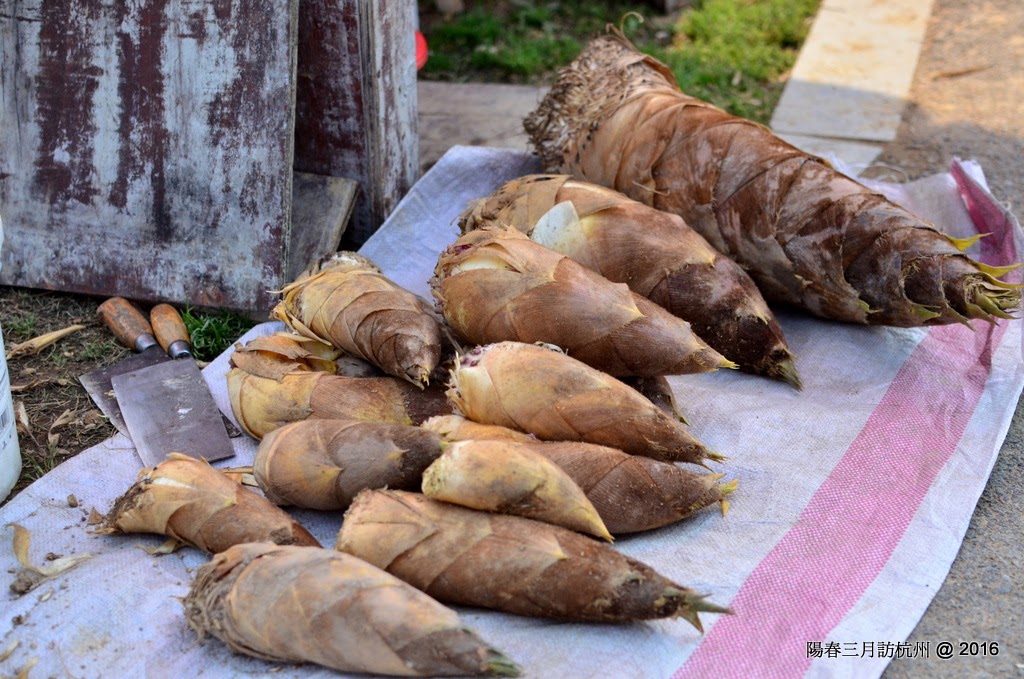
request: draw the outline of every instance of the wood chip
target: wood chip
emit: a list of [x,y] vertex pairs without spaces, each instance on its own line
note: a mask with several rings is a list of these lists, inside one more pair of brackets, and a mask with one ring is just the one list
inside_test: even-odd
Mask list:
[[932,80],[955,78],[980,72],[992,68],[993,64],[983,64],[964,68],[939,72],[932,75]]

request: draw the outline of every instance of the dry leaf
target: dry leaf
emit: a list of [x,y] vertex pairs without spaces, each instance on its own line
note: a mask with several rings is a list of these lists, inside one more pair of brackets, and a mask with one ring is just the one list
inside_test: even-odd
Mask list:
[[81,417],[79,421],[84,431],[90,431],[104,425],[109,420],[99,411],[95,409],[88,411]]
[[157,547],[148,547],[140,545],[135,545],[144,551],[148,554],[154,556],[159,556],[173,553],[186,544],[174,538],[170,538]]
[[40,444],[32,432],[27,411],[25,407],[24,402],[19,400],[13,403],[14,412],[17,432],[21,435],[26,436],[37,446]]
[[48,379],[41,378],[33,380],[26,383],[12,384],[11,389],[12,394],[17,394],[27,392],[40,386],[44,386],[52,381]]
[[100,525],[105,523],[105,519],[104,515],[100,514],[94,507],[90,513],[88,518],[87,525]]
[[249,466],[244,466],[220,469],[221,472],[236,482],[244,486],[259,487],[253,473],[253,468],[250,464]]
[[23,666],[16,676],[16,679],[28,679],[29,673],[34,666],[39,662],[39,657],[33,657]]
[[56,559],[50,565],[41,567],[34,566],[29,559],[29,552],[31,537],[30,532],[22,526],[12,523],[8,525],[14,529],[13,550],[16,557],[23,570],[19,572],[11,588],[17,594],[23,594],[38,586],[42,582],[66,571],[92,556],[89,552]]
[[50,431],[52,432],[57,429],[67,425],[73,422],[75,418],[75,414],[71,409],[67,409],[61,413],[61,415],[50,425]]
[[108,421],[107,419],[99,410],[93,409],[85,413],[82,418],[82,423],[86,426],[96,426],[101,425]]
[[20,644],[20,640],[16,639],[9,644],[0,654],[0,662],[7,660]]
[[13,345],[6,353],[7,360],[36,354],[43,349],[53,344],[57,341],[79,330],[84,329],[85,326],[75,324],[59,330],[44,334],[24,342]]
[[56,447],[60,439],[60,436],[57,430],[75,421],[75,414],[71,409],[66,409],[50,426],[47,436],[48,444],[51,449]]

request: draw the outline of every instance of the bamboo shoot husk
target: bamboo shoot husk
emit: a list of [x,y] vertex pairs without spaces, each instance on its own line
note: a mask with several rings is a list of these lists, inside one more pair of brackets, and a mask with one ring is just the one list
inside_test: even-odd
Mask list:
[[440,326],[429,304],[391,281],[367,258],[351,251],[337,254],[311,275],[294,282],[282,290],[283,300],[274,308],[273,315],[296,332],[330,344],[380,367],[384,372],[419,385],[428,383],[430,375],[439,363],[442,345]]
[[669,68],[655,59],[641,53],[618,32],[595,38],[575,61],[560,73],[558,81],[524,124],[548,171],[559,171],[615,189],[656,208],[677,214],[719,250],[746,268],[767,299],[800,305],[814,314],[843,321],[903,326],[915,326],[1007,318],[1020,304],[1020,288],[997,279],[1016,265],[991,266],[975,262],[960,251],[974,241],[951,239],[879,194],[834,170],[829,164],[784,142],[761,125],[734,116],[681,92]]
[[721,460],[722,456],[709,450],[692,436],[679,421],[670,416],[633,389],[612,377],[551,348],[514,342],[503,342],[473,349],[462,357],[453,370],[448,396],[458,413],[471,420],[520,430],[545,440],[583,441],[617,448],[625,452],[667,461],[679,461],[703,464],[708,460]]
[[342,351],[315,339],[288,332],[279,332],[263,337],[254,338],[245,344],[236,344],[231,356],[232,364],[250,373],[278,379],[288,373],[299,371],[314,371],[334,374],[338,372],[337,360],[342,356]]
[[518,667],[464,626],[456,613],[396,578],[355,557],[325,549],[289,548],[262,543],[241,545],[216,556],[211,562],[201,567],[183,604],[189,625],[201,636],[208,633],[223,641],[232,651],[274,662],[312,662],[341,671],[406,676],[518,675]]
[[325,373],[300,371],[284,375],[279,379],[250,374],[238,368],[231,368],[227,378],[228,392],[234,415],[241,428],[253,438],[259,439],[275,429],[288,423],[308,419],[353,419],[409,425],[418,424],[429,417],[450,412],[441,389],[434,387],[422,390],[393,377],[352,378]]
[[276,504],[324,510],[341,510],[347,508],[357,493],[366,488],[391,488],[419,490],[424,470],[441,455],[441,439],[437,434],[416,426],[367,421],[315,419],[293,422],[268,433],[260,443],[253,465],[255,479],[267,498]]
[[563,175],[531,175],[510,181],[490,196],[474,203],[459,221],[463,231],[504,223],[521,231],[532,240],[569,257],[614,282],[627,284],[630,289],[690,323],[703,340],[747,371],[786,380],[799,387],[794,360],[779,325],[754,282],[737,264],[720,253],[678,216],[657,210],[613,190]]
[[565,256],[536,243],[513,228],[478,229],[463,235],[440,256],[432,286],[446,320],[456,333],[471,343],[482,344],[501,341],[540,342],[555,344],[575,358],[612,375],[659,375],[709,372],[721,367],[737,367],[695,335],[689,324],[620,284],[615,284]]
[[179,454],[173,454],[155,467],[142,469],[136,483],[117,500],[105,520],[104,533],[133,533],[144,532],[161,534],[212,553],[217,553],[244,542],[263,541],[286,545],[319,546],[315,538],[285,512],[257,493],[244,487],[204,461]]
[[596,509],[576,482],[557,465],[527,445],[505,440],[464,440],[447,445],[442,455],[425,470],[422,481],[422,493],[428,497],[475,509],[511,514],[549,523],[611,541],[610,535]]
[[516,614],[583,621],[610,622],[682,617],[700,629],[699,611],[727,612],[690,589],[673,583],[642,563],[629,559],[609,546],[560,527],[519,517],[476,511],[433,500],[419,494],[380,490],[362,492],[347,512],[335,548],[368,561],[443,602],[496,609]]
[[603,520],[608,531],[614,535],[645,531],[671,524],[686,518],[703,508],[718,503],[724,516],[730,505],[729,495],[737,488],[737,480],[721,482],[722,474],[699,474],[673,464],[639,456],[628,455],[614,448],[581,442],[556,442],[542,441],[517,431],[494,425],[480,425],[455,414],[431,418],[420,426],[436,432],[448,441],[485,440],[514,442],[544,456],[560,467],[584,492]]

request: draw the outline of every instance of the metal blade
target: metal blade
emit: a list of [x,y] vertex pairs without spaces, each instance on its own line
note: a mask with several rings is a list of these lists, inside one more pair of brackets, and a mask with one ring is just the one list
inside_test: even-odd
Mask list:
[[207,385],[194,361],[190,359],[181,359],[161,363],[112,377],[112,386],[131,437],[144,463],[148,466],[154,466],[165,459],[168,453],[177,452],[211,461],[233,456],[233,450],[219,410],[214,402]]
[[117,429],[120,433],[130,437],[113,390],[111,380],[113,376],[141,369],[153,365],[172,360],[159,346],[154,346],[140,353],[132,355],[116,363],[80,376],[79,380],[101,411]]

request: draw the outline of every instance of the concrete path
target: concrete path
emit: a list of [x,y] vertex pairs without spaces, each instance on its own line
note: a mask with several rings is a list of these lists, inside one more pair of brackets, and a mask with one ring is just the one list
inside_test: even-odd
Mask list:
[[771,120],[771,127],[785,139],[807,152],[822,155],[835,154],[849,166],[861,170],[869,166],[882,151],[884,143],[895,139],[905,104],[909,95],[933,0],[824,0],[816,17]]
[[[1008,0],[826,0],[813,30],[772,123],[794,142],[816,153],[832,153],[872,177],[887,173],[890,180],[903,180],[947,170],[951,157],[976,158],[982,164],[996,197],[1010,204],[1020,219],[1024,210],[1024,1]],[[1024,411],[1019,407],[1003,448],[948,578],[909,641],[998,642],[1001,655],[995,658],[897,659],[886,669],[886,679],[1024,676],[1024,511]],[[543,94],[541,89],[522,86],[420,83],[420,164],[429,168],[451,145],[466,144],[528,148],[521,122]],[[886,77],[878,81],[876,69],[885,69]]]
[[422,172],[428,169],[452,146],[461,145],[512,148],[519,150],[528,150],[528,139],[521,121],[536,108],[547,89],[529,86],[479,83],[452,83],[421,81],[418,83],[420,164]]

